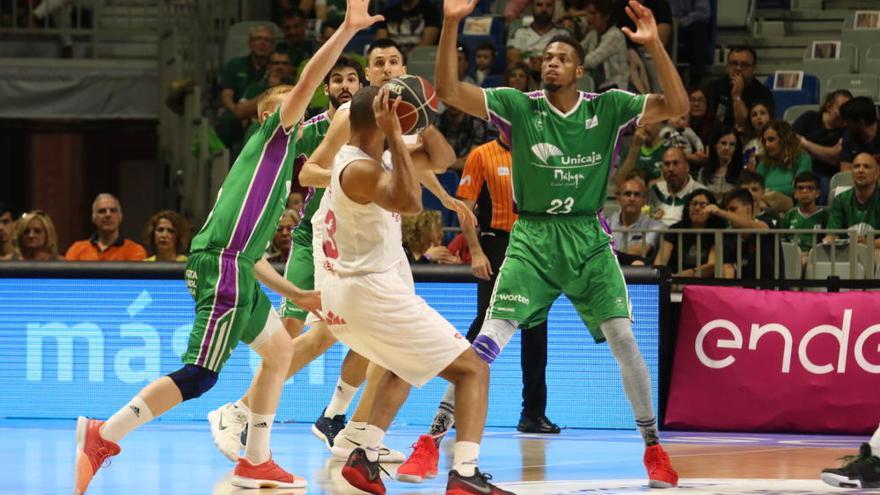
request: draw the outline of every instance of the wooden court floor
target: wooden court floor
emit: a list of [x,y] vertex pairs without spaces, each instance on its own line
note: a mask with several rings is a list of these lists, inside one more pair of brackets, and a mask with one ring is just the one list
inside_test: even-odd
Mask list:
[[[664,432],[661,438],[682,478],[679,489],[649,490],[641,459],[643,448],[636,431],[563,430],[562,435],[522,435],[511,429],[490,428],[483,439],[480,468],[492,474],[496,483],[518,494],[590,494],[617,495],[638,493],[707,495],[746,494],[758,495],[847,493],[857,495],[879,492],[875,490],[843,490],[824,485],[817,477],[822,468],[838,465],[838,458],[855,452],[862,437]],[[123,452],[98,474],[88,493],[95,495],[161,494],[165,495],[286,494],[359,494],[338,475],[341,466],[309,432],[309,425],[277,424],[273,431],[273,455],[280,465],[308,479],[310,486],[305,490],[240,490],[228,484],[232,465],[214,449],[206,423],[166,423],[158,422],[135,432],[122,441]],[[74,421],[0,421],[0,435],[6,447],[0,453],[4,474],[0,479],[0,494],[71,494],[75,444]],[[389,494],[444,494],[445,472],[451,466],[452,442],[448,440],[442,446],[441,477],[418,486],[385,479]],[[396,426],[386,440],[390,447],[406,450],[423,428]],[[392,475],[396,466],[388,465]]]

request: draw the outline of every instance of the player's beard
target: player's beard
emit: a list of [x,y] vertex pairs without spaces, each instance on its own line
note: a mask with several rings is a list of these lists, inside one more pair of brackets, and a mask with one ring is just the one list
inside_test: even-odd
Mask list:
[[340,101],[338,97],[344,95],[348,95],[348,99],[345,101],[351,101],[352,95],[346,91],[342,91],[338,96],[331,95],[333,94],[328,94],[328,98],[333,107],[338,109],[342,103]]
[[545,91],[552,93],[559,91],[562,87],[560,84],[553,82],[543,82],[543,87]]

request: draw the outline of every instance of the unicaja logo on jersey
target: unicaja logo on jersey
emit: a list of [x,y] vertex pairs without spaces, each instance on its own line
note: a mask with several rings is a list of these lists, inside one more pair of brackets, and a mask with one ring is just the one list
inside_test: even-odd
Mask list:
[[539,143],[531,147],[532,153],[538,158],[538,162],[532,161],[533,165],[540,167],[557,169],[564,168],[578,168],[594,166],[600,164],[603,159],[601,153],[593,152],[588,155],[583,155],[567,156],[555,145],[548,143]]

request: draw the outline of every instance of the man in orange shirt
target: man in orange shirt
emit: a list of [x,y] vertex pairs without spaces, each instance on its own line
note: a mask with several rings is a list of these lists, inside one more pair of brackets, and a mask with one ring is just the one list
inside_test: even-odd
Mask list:
[[121,236],[119,232],[119,228],[123,218],[120,204],[117,198],[107,193],[101,193],[95,199],[92,206],[92,221],[96,228],[96,232],[88,239],[75,242],[68,250],[65,256],[65,260],[78,261],[140,261],[147,257],[146,249],[139,244]]
[[[504,259],[510,232],[517,217],[514,208],[511,171],[512,159],[509,147],[502,136],[492,141],[474,148],[467,159],[457,194],[470,207],[478,206],[479,239],[475,227],[462,226],[464,236],[470,249],[472,270],[475,276],[481,279],[478,283],[478,313],[469,330],[467,337],[470,342],[479,334],[495,282],[495,277]],[[547,322],[543,323],[523,331],[521,335],[521,361],[523,380],[523,407],[518,427],[519,431],[530,433],[560,433],[560,428],[545,416],[547,397],[545,373],[547,361]]]

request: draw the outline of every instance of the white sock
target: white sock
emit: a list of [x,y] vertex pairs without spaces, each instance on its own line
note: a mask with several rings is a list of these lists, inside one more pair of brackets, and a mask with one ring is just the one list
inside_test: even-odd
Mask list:
[[153,419],[153,415],[146,403],[139,396],[135,396],[127,405],[123,407],[104,423],[100,431],[101,436],[107,440],[117,443],[131,431]]
[[250,414],[250,410],[248,406],[241,400],[239,400],[234,403],[233,404],[234,407],[239,409],[246,414]]
[[457,471],[463,477],[474,476],[480,449],[480,443],[457,441],[454,445],[454,462],[453,469]]
[[247,443],[245,449],[245,455],[252,464],[260,464],[265,462],[271,458],[269,444],[271,430],[275,415],[265,415],[252,412],[249,415]]
[[880,457],[880,425],[873,435],[869,442],[869,444],[871,447],[873,455]]
[[346,425],[344,431],[348,437],[356,440],[361,437],[368,424],[367,422],[350,421]]
[[361,439],[361,443],[366,453],[367,459],[372,462],[378,461],[381,443],[385,435],[385,431],[373,425],[367,425],[365,429],[360,433]]
[[345,414],[358,388],[348,384],[340,377],[337,382],[333,395],[330,402],[327,406],[323,415],[324,417],[331,418],[337,415],[341,415]]

